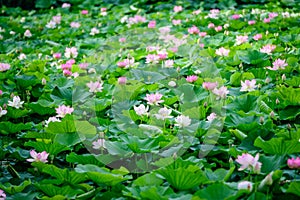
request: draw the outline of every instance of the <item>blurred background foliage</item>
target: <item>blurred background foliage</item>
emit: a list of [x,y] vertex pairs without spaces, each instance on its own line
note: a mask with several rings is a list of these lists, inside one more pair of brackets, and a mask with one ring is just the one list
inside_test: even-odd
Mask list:
[[300,0],[180,0],[182,1],[174,0],[166,0],[162,1],[150,0],[0,0],[0,7],[4,6],[9,7],[19,7],[26,10],[39,9],[46,9],[52,7],[60,7],[64,3],[70,3],[81,8],[85,7],[86,8],[93,6],[104,6],[109,4],[118,6],[124,4],[134,5],[144,9],[150,12],[156,11],[167,10],[171,8],[175,5],[182,5],[185,7],[193,9],[197,9],[202,6],[205,9],[219,8],[220,9],[230,9],[248,7],[260,5],[265,5],[269,3],[275,4],[281,7],[287,7],[300,8]]

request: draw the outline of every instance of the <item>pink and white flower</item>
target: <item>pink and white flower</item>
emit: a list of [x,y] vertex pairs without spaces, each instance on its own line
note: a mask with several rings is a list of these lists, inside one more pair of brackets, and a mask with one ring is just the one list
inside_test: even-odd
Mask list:
[[289,168],[294,169],[300,169],[300,157],[295,158],[297,159],[292,158],[287,160],[287,164]]
[[127,78],[123,76],[118,78],[118,82],[121,86],[122,85],[126,84],[127,80]]
[[22,104],[25,102],[23,100],[22,102],[19,96],[14,96],[13,99],[13,101],[8,101],[8,106],[9,106],[13,107],[17,109],[22,108]]
[[273,65],[272,69],[271,67],[268,67],[266,68],[274,71],[281,69],[285,69],[286,65],[287,67],[288,65],[285,60],[284,58],[284,60],[277,58],[279,59],[277,59],[272,63]]
[[74,110],[75,109],[69,106],[62,105],[60,106],[59,107],[55,109],[57,114],[56,116],[59,117],[63,118],[68,114],[72,114]]
[[216,27],[215,28],[216,33],[217,32],[222,31],[223,27],[222,26],[218,26]]
[[146,94],[145,100],[147,101],[147,104],[152,105],[160,105],[158,104],[164,102],[164,100],[161,100],[161,99],[163,95],[159,93],[154,93],[156,94]]
[[207,117],[208,122],[209,121],[213,121],[217,116],[216,113],[212,113],[208,116]]
[[216,82],[203,82],[202,87],[207,90],[214,90],[218,85],[218,83]]
[[89,89],[89,92],[95,93],[98,92],[102,92],[103,86],[103,82],[95,81],[97,82],[90,81],[90,82],[86,84]]
[[253,39],[257,41],[261,39],[262,39],[262,34],[257,34],[253,36]]
[[164,120],[169,118],[173,118],[173,116],[171,116],[172,110],[173,109],[168,109],[166,107],[159,109],[159,110],[157,114],[154,114],[155,117],[160,120]]
[[259,160],[259,154],[255,154],[257,155],[254,157],[250,154],[246,153],[243,153],[243,154],[237,157],[236,162],[237,162],[242,165],[241,166],[238,170],[241,171],[247,169],[252,171],[257,174],[261,172],[260,171],[262,163],[257,161]]
[[70,25],[70,27],[74,28],[78,28],[82,25],[78,22],[71,22]]
[[248,23],[248,25],[253,25],[257,22],[254,20],[249,20]]
[[218,96],[217,99],[221,99],[219,98],[225,99],[227,95],[229,92],[227,89],[227,87],[223,86],[219,88],[220,89],[214,88],[212,91],[213,93]]
[[174,66],[174,61],[172,60],[166,60],[165,63],[165,67],[168,68],[173,68]]
[[148,28],[155,28],[156,26],[156,21],[154,19],[152,22],[151,20],[148,24]]
[[6,71],[10,69],[11,65],[10,67],[10,64],[4,63],[0,63],[0,72]]
[[24,32],[24,36],[30,38],[28,37],[32,37],[32,35],[29,29],[28,29]]
[[156,64],[159,63],[160,57],[158,55],[154,54],[148,54],[146,57],[146,63]]
[[237,187],[239,191],[240,190],[248,190],[250,193],[253,189],[253,183],[248,181],[243,181],[239,182]]
[[173,12],[180,12],[184,9],[183,8],[182,6],[174,6],[173,10],[175,11]]
[[118,67],[123,68],[124,67],[126,69],[132,66],[133,66],[133,65],[135,61],[135,59],[133,58],[129,59],[131,58],[126,58],[128,59],[124,59],[124,60],[117,63]]
[[95,141],[92,143],[93,147],[91,148],[96,149],[101,149],[106,148],[105,143],[105,139],[103,138],[98,139],[97,141]]
[[65,54],[64,54],[66,58],[71,58],[69,57],[76,58],[78,56],[78,52],[76,47],[67,48],[69,47],[67,47],[65,51]]
[[2,117],[2,116],[7,114],[7,110],[3,109],[2,108],[0,105],[0,117]]
[[55,117],[49,117],[49,119],[47,120],[45,120],[45,127],[48,127],[49,123],[52,122],[61,122],[61,120],[59,118]]
[[276,46],[277,45],[268,44],[264,46],[260,49],[260,52],[270,54],[275,50]]
[[178,126],[180,128],[186,127],[190,125],[191,124],[191,120],[188,116],[180,115],[179,117],[178,115],[175,119],[175,126]]
[[137,115],[141,116],[144,115],[148,116],[149,115],[148,110],[149,112],[149,106],[145,106],[144,104],[140,104],[139,106],[134,106],[134,109]]
[[99,29],[98,29],[95,27],[94,26],[91,30],[90,35],[94,36],[95,35],[99,34],[100,33]]
[[248,36],[237,36],[236,39],[236,44],[239,45],[240,45],[248,41]]
[[176,25],[180,25],[181,24],[181,20],[174,20],[176,19],[172,20],[172,24],[176,26]]
[[87,15],[88,14],[88,10],[82,10],[81,13],[83,15]]
[[215,53],[220,56],[228,56],[228,55],[230,51],[229,49],[224,49],[226,48],[222,47],[218,49],[217,49]]
[[200,33],[199,29],[195,26],[191,26],[193,27],[188,28],[188,32],[191,34],[199,34]]
[[198,77],[199,76],[193,75],[189,76],[187,76],[186,81],[190,83],[192,83],[196,81],[197,81]]
[[45,151],[41,152],[42,153],[38,153],[34,150],[31,150],[30,152],[30,156],[33,158],[25,159],[29,162],[41,162],[46,163],[48,162],[47,159],[49,155],[50,154]]
[[242,86],[240,90],[241,91],[246,91],[251,92],[249,91],[254,91],[257,86],[256,85],[256,80],[254,79],[250,81],[250,80],[241,81],[241,86]]
[[240,18],[241,16],[239,14],[235,14],[230,17],[235,20],[236,20]]
[[6,199],[6,195],[3,190],[0,189],[0,200],[5,200]]

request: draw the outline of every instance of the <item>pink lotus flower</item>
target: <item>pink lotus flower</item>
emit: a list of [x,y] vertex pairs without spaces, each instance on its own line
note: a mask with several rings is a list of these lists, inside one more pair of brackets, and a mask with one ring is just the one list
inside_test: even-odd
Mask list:
[[129,59],[129,58],[125,59],[124,60],[117,63],[118,67],[123,68],[124,67],[126,69],[133,65],[135,61],[135,59],[133,58]]
[[95,141],[91,144],[94,146],[91,148],[96,149],[101,149],[106,148],[105,143],[105,139],[101,138],[102,139],[97,139],[99,140]]
[[27,37],[32,37],[32,35],[29,29],[28,29],[24,32],[24,36]]
[[89,89],[89,92],[93,92],[94,93],[98,92],[102,92],[103,87],[103,83],[101,81],[101,83],[98,81],[94,82],[90,81],[90,82],[86,84]]
[[52,17],[53,22],[57,23],[55,24],[60,24],[61,22],[61,16],[59,15],[55,16]]
[[88,14],[88,10],[82,10],[81,13],[83,15],[87,15]]
[[188,116],[180,115],[181,116],[177,116],[175,119],[175,123],[176,122],[175,126],[178,126],[180,128],[186,127],[190,125],[191,124],[191,120]]
[[52,122],[61,122],[61,120],[59,118],[55,117],[49,117],[48,120],[45,120],[45,127],[48,127],[49,123]]
[[119,38],[119,42],[122,43],[124,43],[126,40],[126,38],[122,37],[123,38]]
[[75,64],[76,60],[75,62],[75,59],[71,59],[67,61],[66,60],[66,64],[70,64],[71,65]]
[[82,25],[78,22],[71,22],[70,25],[72,28],[78,28]]
[[201,37],[205,37],[207,34],[207,32],[200,32],[199,35]]
[[53,58],[58,59],[62,58],[61,57],[61,53],[54,53],[53,56]]
[[236,44],[239,45],[248,41],[248,36],[237,36],[236,39]]
[[240,90],[241,91],[249,91],[247,92],[252,91],[254,91],[257,86],[256,85],[256,80],[254,79],[250,81],[249,80],[241,81],[241,86],[242,86]]
[[261,172],[260,171],[262,163],[257,161],[259,160],[259,154],[255,154],[257,155],[254,157],[250,154],[246,153],[241,154],[243,155],[237,157],[236,162],[237,162],[242,165],[241,166],[238,170],[241,171],[247,169],[252,171],[257,174]]
[[146,63],[158,64],[157,63],[159,62],[160,57],[158,55],[152,54],[148,54],[146,57]]
[[272,19],[278,16],[278,13],[271,12],[273,13],[269,13],[269,15],[268,15],[270,19]]
[[126,84],[127,80],[127,78],[125,77],[120,77],[118,78],[118,82],[121,86],[122,85]]
[[238,186],[238,190],[248,190],[250,193],[253,189],[253,183],[248,181],[241,181],[240,183],[239,181],[237,188]]
[[154,21],[150,21],[148,24],[148,28],[155,28],[156,26],[156,21],[152,20]]
[[215,25],[213,23],[209,23],[208,26],[208,28],[215,28]]
[[4,91],[0,90],[0,96],[2,96],[3,92]]
[[61,67],[62,70],[70,70],[72,68],[72,64],[66,63],[67,64],[62,64]]
[[65,54],[64,54],[66,58],[71,58],[69,57],[76,58],[78,56],[78,52],[76,47],[67,48],[69,47],[67,47],[65,51]]
[[188,28],[188,32],[191,34],[199,34],[200,33],[199,29],[195,26],[190,27],[192,28]]
[[204,48],[205,45],[202,43],[200,43],[199,46],[200,48]]
[[142,22],[140,23],[146,22],[146,18],[139,15],[135,15],[134,17],[130,17],[129,20],[129,24],[136,24]]
[[170,47],[169,50],[175,53],[178,51],[178,47],[174,46],[176,47]]
[[182,6],[174,6],[173,10],[175,11],[173,12],[180,12],[184,9],[183,8]]
[[63,71],[63,75],[67,77],[72,76],[72,72],[70,70],[66,69],[64,70]]
[[33,158],[25,159],[29,162],[41,162],[45,163],[49,162],[47,160],[49,153],[45,152],[47,151],[40,152],[42,153],[38,153],[34,150],[31,150],[30,152],[30,156]]
[[164,102],[164,100],[161,100],[161,99],[163,95],[159,93],[154,93],[156,94],[146,94],[145,100],[147,101],[147,104],[152,105],[160,105],[158,104]]
[[154,114],[155,117],[160,120],[164,120],[169,118],[173,118],[173,116],[171,116],[172,110],[173,109],[168,109],[165,107],[160,109],[159,108],[158,114]]
[[235,20],[236,20],[240,18],[240,15],[239,14],[235,14],[230,17]]
[[213,93],[218,96],[217,99],[223,98],[224,100],[226,97],[226,95],[230,92],[226,89],[228,88],[224,86],[220,87],[219,89],[215,88],[212,90]]
[[174,61],[172,60],[166,60],[165,62],[165,66],[166,68],[170,68],[174,67]]
[[172,20],[172,24],[176,26],[176,25],[180,25],[181,24],[181,20],[174,20],[176,19]]
[[211,90],[215,89],[218,85],[218,83],[216,82],[203,82],[202,87],[207,90]]
[[270,54],[275,50],[276,46],[277,45],[268,44],[264,46],[260,49],[260,52]]
[[256,40],[256,41],[261,39],[262,38],[262,34],[257,34],[253,36],[253,39]]
[[0,63],[0,72],[6,71],[10,69],[10,64],[2,63]]
[[217,116],[216,113],[212,113],[208,116],[207,117],[208,122],[209,121],[213,121]]
[[230,51],[230,50],[224,48],[224,47],[220,47],[222,48],[217,49],[215,53],[220,56],[228,56],[228,55]]
[[254,20],[249,20],[248,23],[248,25],[253,25],[257,22]]
[[78,65],[82,70],[87,69],[87,68],[89,64],[87,63],[81,63]]
[[7,110],[3,109],[2,108],[0,105],[0,117],[2,117],[2,116],[7,114]]
[[144,115],[148,116],[149,115],[148,110],[149,112],[149,106],[145,106],[144,104],[140,104],[139,106],[134,106],[134,109],[137,115],[141,116]]
[[69,106],[62,105],[60,106],[59,107],[55,109],[57,114],[57,118],[58,117],[64,118],[67,114],[71,114],[74,110],[75,109]]
[[162,52],[164,51],[160,52],[156,55],[159,57],[159,60],[165,60],[166,59],[168,55],[167,52]]
[[272,63],[273,65],[272,69],[271,67],[266,67],[269,69],[275,71],[281,69],[285,69],[286,65],[287,67],[288,65],[285,60],[286,59],[282,60],[278,58],[279,59],[277,59]]
[[292,158],[287,160],[287,164],[289,168],[294,169],[300,169],[300,157],[295,158],[297,159]]
[[270,23],[271,18],[270,20],[270,18],[266,18],[262,21],[265,23]]
[[67,8],[71,7],[71,4],[67,3],[63,3],[62,6],[62,8]]
[[216,28],[215,26],[215,31],[218,32],[222,30],[224,28],[221,26],[217,26]]
[[186,81],[190,83],[192,83],[196,81],[197,81],[198,77],[199,76],[193,75],[189,76],[187,76]]
[[0,189],[0,200],[5,200],[6,199],[6,195],[3,190]]

